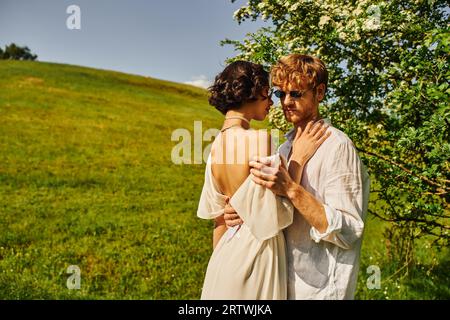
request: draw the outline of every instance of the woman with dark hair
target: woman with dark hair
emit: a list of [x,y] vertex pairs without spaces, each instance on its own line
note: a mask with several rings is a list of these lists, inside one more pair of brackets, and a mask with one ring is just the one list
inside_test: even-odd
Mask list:
[[[221,130],[213,142],[206,166],[205,181],[199,203],[197,214],[200,218],[214,219],[213,246],[214,250],[209,262],[202,291],[202,299],[287,299],[287,265],[285,249],[285,241],[282,230],[292,223],[293,215],[293,206],[286,198],[277,196],[268,189],[253,182],[250,173],[249,161],[256,158],[264,158],[271,163],[270,169],[274,172],[282,165],[286,166],[279,154],[273,154],[270,134],[265,130],[254,130],[250,128],[251,120],[264,121],[273,103],[269,89],[269,74],[260,65],[244,61],[236,61],[227,66],[215,79],[215,83],[209,88],[210,94],[209,103],[226,116]],[[244,221],[242,225],[227,229],[222,217],[229,203]],[[304,148],[304,158],[309,159],[318,148],[317,142],[323,135],[308,136]]]

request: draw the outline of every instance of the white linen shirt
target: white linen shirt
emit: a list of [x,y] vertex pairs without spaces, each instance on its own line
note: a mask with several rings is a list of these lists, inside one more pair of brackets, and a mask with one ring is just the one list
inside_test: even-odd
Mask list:
[[[287,245],[288,267],[288,299],[353,299],[356,287],[359,265],[359,259],[363,232],[369,197],[370,181],[365,167],[362,163],[352,142],[342,131],[330,126],[331,134],[329,138],[325,140],[304,168],[301,185],[319,201],[323,204],[328,224],[327,230],[322,234],[310,224],[295,210],[293,224],[284,230]],[[294,128],[285,135],[287,141],[280,146],[279,153],[288,160],[295,135]],[[329,120],[325,119],[326,123],[330,124]]]

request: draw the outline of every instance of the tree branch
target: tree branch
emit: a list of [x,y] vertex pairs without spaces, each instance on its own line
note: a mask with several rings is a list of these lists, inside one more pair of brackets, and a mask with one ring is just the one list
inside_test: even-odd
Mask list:
[[433,181],[426,177],[416,174],[402,165],[384,156],[377,154],[373,152],[364,150],[356,146],[355,146],[358,151],[378,158],[391,164],[399,168],[405,172],[411,175],[420,179],[428,184],[428,185],[440,188],[441,189],[439,194],[445,194],[445,191],[450,191],[450,187],[444,186]]
[[402,222],[400,221],[409,222],[422,222],[437,227],[444,229],[450,229],[450,226],[443,225],[439,223],[432,221],[428,221],[423,219],[411,218],[403,218],[391,219],[383,217],[373,211],[369,209],[369,213],[370,213],[383,220],[383,221],[392,222]]

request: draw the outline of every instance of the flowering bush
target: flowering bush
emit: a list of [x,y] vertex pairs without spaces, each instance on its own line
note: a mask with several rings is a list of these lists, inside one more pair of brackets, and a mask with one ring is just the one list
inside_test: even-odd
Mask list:
[[[234,59],[246,59],[267,65],[273,64],[280,56],[294,52],[310,54],[320,57],[326,64],[330,73],[330,78],[326,101],[321,106],[323,114],[330,118],[335,126],[345,131],[355,144],[373,179],[369,212],[377,217],[391,222],[392,227],[385,235],[397,243],[398,256],[404,258],[411,253],[410,247],[414,240],[425,235],[433,236],[437,245],[449,245],[450,142],[449,71],[448,63],[449,41],[448,15],[449,9],[446,1],[406,1],[394,0],[384,2],[380,1],[316,0],[303,1],[293,0],[251,0],[235,12],[235,18],[239,23],[247,19],[271,19],[272,26],[263,28],[245,38],[242,42],[226,39],[223,44],[232,44],[240,54]],[[269,119],[275,127],[285,130],[287,126],[278,111]]]

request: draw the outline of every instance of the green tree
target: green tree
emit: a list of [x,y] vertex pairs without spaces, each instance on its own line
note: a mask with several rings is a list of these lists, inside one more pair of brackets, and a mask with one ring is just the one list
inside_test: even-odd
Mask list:
[[10,45],[6,45],[4,50],[3,51],[0,47],[0,59],[19,60],[33,60],[33,61],[37,59],[37,55],[31,53],[30,49],[27,46],[23,47],[17,46],[16,44],[12,43]]
[[[263,28],[245,38],[242,42],[226,39],[221,44],[232,44],[239,53],[234,59],[245,59],[268,65],[273,64],[280,56],[294,52],[316,55],[326,63],[330,73],[329,90],[321,111],[328,117],[353,140],[374,180],[371,193],[375,195],[369,206],[369,213],[392,223],[386,234],[391,240],[395,240],[395,256],[401,260],[411,259],[414,240],[425,235],[435,237],[434,245],[448,245],[449,238],[450,146],[449,68],[448,63],[449,41],[448,16],[449,9],[446,1],[410,1],[398,0],[386,1],[312,0],[308,1],[288,0],[251,0],[235,12],[235,19],[240,23],[247,19],[258,19],[271,20],[272,26]],[[286,130],[279,110],[270,119],[275,127]]]

